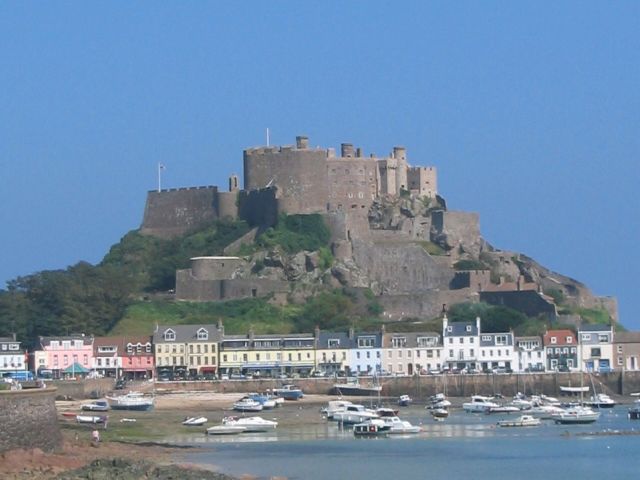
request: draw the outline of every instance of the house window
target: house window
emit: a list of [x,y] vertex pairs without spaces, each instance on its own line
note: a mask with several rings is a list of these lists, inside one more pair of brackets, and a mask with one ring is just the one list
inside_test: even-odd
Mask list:
[[329,339],[328,342],[328,348],[338,348],[340,344],[340,343],[339,339]]
[[619,353],[623,353],[623,349],[622,345],[618,345],[617,348],[617,352]]
[[472,329],[471,325],[467,325],[466,328],[466,332],[471,332],[472,330]]
[[566,338],[566,342],[567,344],[571,344],[573,340],[574,339],[570,336],[567,336]]
[[622,356],[618,356],[617,358],[617,362],[618,366],[623,366],[623,360]]
[[200,340],[208,340],[208,332],[206,329],[202,328],[198,330],[197,335],[197,339]]
[[175,341],[175,332],[172,330],[168,330],[164,332],[164,340],[167,341]]
[[591,357],[600,357],[601,353],[601,349],[599,348],[591,348]]
[[551,340],[550,344],[551,343],[552,344],[556,344],[557,342],[557,338],[555,337],[551,337],[550,341]]
[[359,359],[360,359],[360,352],[356,352],[356,358]]
[[452,332],[452,326],[448,326],[447,328],[447,332]]
[[406,337],[396,337],[392,338],[392,344],[393,348],[396,348],[405,347],[407,342]]
[[598,337],[599,344],[600,343],[607,343],[609,340],[609,336],[606,334],[600,334]]
[[487,335],[483,335],[482,337],[482,341],[491,341],[491,336]]
[[583,333],[582,335],[581,333],[581,341],[585,342],[586,340],[587,342],[591,340],[591,335],[587,333]]

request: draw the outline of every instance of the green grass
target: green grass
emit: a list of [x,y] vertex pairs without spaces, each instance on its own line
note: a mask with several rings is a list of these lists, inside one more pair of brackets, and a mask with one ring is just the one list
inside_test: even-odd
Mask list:
[[432,242],[428,241],[421,241],[416,243],[421,246],[428,254],[433,255],[444,255],[447,253],[446,252],[443,248],[436,244]]
[[109,334],[116,335],[152,334],[156,325],[209,324],[215,324],[220,320],[224,322],[225,333],[233,334],[247,333],[251,327],[257,334],[280,333],[288,333],[294,330],[293,316],[300,308],[295,306],[277,307],[269,304],[266,299],[247,299],[224,302],[206,302],[202,303],[188,302],[153,301],[136,303],[130,306],[123,317]]

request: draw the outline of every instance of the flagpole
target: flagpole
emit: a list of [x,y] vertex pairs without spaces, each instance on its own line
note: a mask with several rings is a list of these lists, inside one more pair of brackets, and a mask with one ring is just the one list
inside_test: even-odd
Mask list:
[[162,191],[161,190],[161,172],[164,167],[164,165],[163,164],[159,162],[158,165],[158,192]]

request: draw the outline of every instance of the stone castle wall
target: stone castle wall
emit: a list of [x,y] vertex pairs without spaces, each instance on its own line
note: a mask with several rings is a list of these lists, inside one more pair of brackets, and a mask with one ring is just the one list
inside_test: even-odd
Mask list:
[[56,451],[62,447],[62,437],[59,426],[55,404],[56,388],[49,387],[44,389],[25,389],[17,391],[0,391],[0,452],[21,448],[25,449],[38,448],[46,452]]
[[251,226],[268,227],[274,226],[277,222],[280,211],[278,196],[278,190],[275,186],[258,190],[244,191],[239,192],[239,207],[238,214],[240,218],[248,222]]
[[217,219],[218,217],[217,207],[218,188],[214,186],[185,188],[148,192],[143,220],[140,233],[166,238],[170,238],[185,234]]
[[244,151],[244,190],[248,191],[261,189],[277,184],[280,211],[291,213],[305,214],[318,213],[326,211],[326,203],[328,198],[326,161],[327,157],[327,151],[322,149],[299,149],[290,147],[265,147],[248,149]]
[[443,268],[419,245],[403,243],[397,244],[390,243],[376,244],[359,240],[352,240],[353,248],[353,255],[357,265],[363,270],[372,281],[378,282],[383,293],[399,294],[422,293],[428,290],[447,289],[453,275],[451,271]]

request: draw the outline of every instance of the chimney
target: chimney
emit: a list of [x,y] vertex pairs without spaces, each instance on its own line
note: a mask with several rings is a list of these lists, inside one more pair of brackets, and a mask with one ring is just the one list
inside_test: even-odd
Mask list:
[[480,334],[481,328],[481,320],[479,316],[477,316],[476,319],[476,326],[478,334]]
[[357,158],[361,158],[362,156],[362,149],[358,147],[356,150],[356,156]]
[[308,149],[309,144],[309,140],[307,136],[296,136],[296,148],[299,149]]
[[218,331],[219,331],[221,336],[224,336],[224,326],[222,320],[223,319],[218,319],[217,326]]
[[354,148],[352,144],[348,143],[342,143],[341,146],[341,157],[346,158],[350,157],[354,157]]
[[448,325],[448,318],[445,311],[443,318],[443,336],[447,335],[446,334],[447,329]]
[[350,339],[353,339],[355,335],[354,329],[355,328],[351,327],[349,329],[348,335]]
[[318,338],[319,340],[320,333],[320,329],[318,325],[316,325],[314,331],[314,335],[317,341]]

